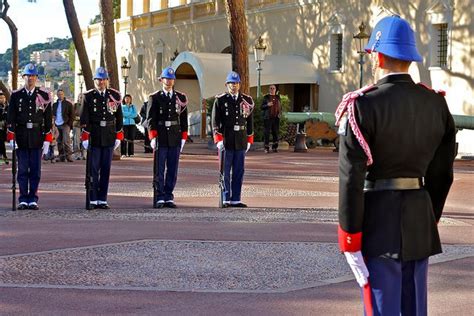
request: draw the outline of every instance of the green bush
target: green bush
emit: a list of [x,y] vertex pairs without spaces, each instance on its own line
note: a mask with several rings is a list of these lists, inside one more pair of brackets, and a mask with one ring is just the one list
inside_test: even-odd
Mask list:
[[[264,130],[263,113],[261,108],[263,100],[263,96],[254,100],[255,106],[253,113],[254,133],[254,140],[258,142],[263,142],[264,135],[263,134]],[[290,100],[287,95],[280,95],[281,100],[282,112],[288,112],[290,108]],[[286,134],[287,130],[288,123],[286,118],[282,114],[280,121],[280,136]],[[211,117],[212,113],[212,108],[214,103],[215,97],[207,98],[207,116]],[[212,130],[211,126],[209,130]]]

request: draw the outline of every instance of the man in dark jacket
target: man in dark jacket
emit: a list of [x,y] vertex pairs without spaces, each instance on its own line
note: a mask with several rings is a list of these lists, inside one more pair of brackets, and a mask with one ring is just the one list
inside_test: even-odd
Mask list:
[[281,106],[281,101],[280,97],[277,93],[276,85],[269,85],[269,93],[264,96],[262,104],[263,117],[264,121],[264,151],[269,154],[270,150],[270,132],[272,135],[272,152],[278,152],[279,130],[280,126]]
[[91,159],[92,190],[90,198],[90,203],[94,208],[109,209],[107,198],[111,166],[114,149],[118,148],[124,137],[122,128],[123,124],[123,120],[121,104],[121,96],[118,91],[107,87],[108,83],[108,72],[102,67],[98,67],[94,76],[95,88],[83,93],[80,120],[82,128],[83,126],[82,141],[83,146],[86,150],[91,146],[87,159]]
[[8,106],[6,101],[6,97],[2,91],[0,91],[0,154],[2,157],[5,163],[8,164],[8,158],[6,152],[6,148],[5,143],[6,139],[7,123],[6,124],[7,116],[7,110]]
[[63,162],[67,160],[69,162],[73,162],[72,156],[72,150],[70,134],[72,126],[73,126],[74,118],[75,117],[73,104],[69,101],[65,99],[64,95],[64,91],[62,89],[58,89],[57,94],[58,99],[53,105],[53,118],[55,125],[58,129],[59,135],[57,142],[59,154],[59,158],[57,161]]
[[397,16],[385,17],[375,26],[365,51],[372,53],[376,78],[380,77],[376,84],[345,95],[336,112],[340,135],[339,176],[339,244],[363,292],[365,310],[368,315],[427,315],[427,279],[428,257],[442,251],[437,227],[453,178],[453,162],[455,154],[455,127],[443,93],[434,91],[421,84],[415,84],[407,71],[412,61],[423,61],[416,48],[414,32],[406,21]]
[[42,88],[36,87],[36,83],[38,75],[37,69],[34,64],[29,64],[24,67],[23,76],[25,83],[24,87],[12,93],[10,100],[7,118],[7,126],[8,130],[7,139],[10,143],[11,148],[18,148],[16,151],[18,162],[18,173],[17,178],[20,190],[18,210],[30,209],[35,210],[39,209],[38,204],[38,196],[37,194],[41,176],[41,157],[47,153],[52,140],[52,121],[51,98],[50,93]]
[[248,207],[241,200],[241,192],[243,180],[245,155],[253,142],[253,115],[254,103],[252,98],[248,95],[240,93],[240,75],[232,70],[227,76],[226,80],[227,92],[216,96],[212,111],[212,127],[214,136],[214,140],[219,150],[224,150],[224,183],[225,199],[223,202],[223,207]]
[[176,208],[173,192],[177,179],[179,158],[187,138],[188,131],[187,112],[187,105],[188,101],[185,94],[174,89],[174,85],[176,77],[174,71],[171,67],[167,67],[162,72],[160,79],[162,85],[162,89],[150,95],[148,102],[148,112],[147,114],[150,144],[156,155],[154,161],[155,165],[154,186],[156,201],[153,201],[153,207],[158,208],[167,207],[172,208]]

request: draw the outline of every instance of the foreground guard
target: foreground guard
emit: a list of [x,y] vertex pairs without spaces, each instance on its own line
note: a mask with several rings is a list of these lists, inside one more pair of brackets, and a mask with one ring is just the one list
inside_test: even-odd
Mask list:
[[378,80],[376,84],[345,95],[336,112],[336,117],[340,136],[339,175],[339,244],[362,290],[366,315],[427,315],[427,283],[428,257],[442,252],[437,226],[453,179],[453,162],[455,154],[455,126],[443,94],[420,84],[415,84],[407,71],[412,61],[421,62],[422,58],[416,48],[415,35],[409,24],[398,16],[385,17],[375,26],[365,51],[372,54],[374,74]]
[[123,122],[120,93],[116,90],[107,87],[108,83],[108,72],[102,67],[98,67],[94,77],[95,88],[88,91],[83,94],[80,121],[83,129],[82,136],[82,142],[83,146],[88,152],[87,158],[86,187],[89,179],[90,205],[85,205],[88,209],[92,208],[109,209],[107,198],[111,165],[114,150],[119,147],[123,136],[122,126]]
[[254,104],[253,99],[249,96],[239,92],[240,88],[240,75],[233,71],[228,74],[226,80],[226,84],[228,92],[216,96],[212,112],[212,127],[214,136],[214,140],[224,160],[224,183],[225,199],[222,204],[222,207],[246,207],[247,205],[241,202],[241,194],[244,172],[244,164],[245,156],[250,147],[253,142],[253,114]]
[[187,98],[185,94],[174,89],[175,80],[176,78],[174,70],[170,67],[163,69],[160,79],[163,88],[149,96],[147,114],[150,144],[154,152],[153,183],[154,192],[153,201],[154,208],[161,208],[163,207],[176,208],[173,192],[177,179],[179,158],[185,144],[188,134],[187,111]]
[[16,154],[18,161],[18,171],[17,178],[20,190],[18,210],[30,209],[35,210],[39,209],[38,204],[38,190],[41,174],[41,157],[48,152],[52,137],[51,129],[52,123],[51,96],[49,92],[41,88],[35,86],[38,75],[37,68],[32,63],[25,66],[23,73],[25,84],[23,88],[12,93],[9,106],[7,118],[7,128],[8,126],[7,139],[12,149],[16,148]]

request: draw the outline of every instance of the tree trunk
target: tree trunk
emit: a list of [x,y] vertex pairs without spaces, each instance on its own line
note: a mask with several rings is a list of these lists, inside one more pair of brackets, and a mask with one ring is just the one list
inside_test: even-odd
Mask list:
[[9,5],[7,0],[0,0],[0,1],[4,1],[0,11],[1,13],[1,17],[7,24],[9,28],[11,35],[12,39],[12,43],[11,47],[12,49],[11,72],[12,78],[12,90],[16,90],[18,87],[19,56],[18,45],[18,32],[17,28],[15,24],[7,14],[8,8],[9,10]]
[[75,47],[77,52],[81,67],[84,78],[85,85],[87,90],[94,88],[93,76],[91,66],[88,57],[81,31],[77,16],[74,5],[73,0],[63,0],[65,12],[69,27]]
[[0,89],[4,94],[8,102],[10,98],[10,91],[9,91],[7,86],[4,84],[2,80],[0,80]]
[[247,44],[248,40],[247,28],[245,12],[245,0],[226,0],[225,4],[230,34],[230,38],[232,55],[232,70],[236,71],[240,75],[241,81],[241,86],[240,91],[247,94],[249,93],[248,48]]
[[102,31],[102,45],[104,56],[104,63],[109,75],[109,86],[118,90],[119,90],[118,68],[117,61],[115,42],[115,34],[113,18],[113,0],[100,0],[100,4]]

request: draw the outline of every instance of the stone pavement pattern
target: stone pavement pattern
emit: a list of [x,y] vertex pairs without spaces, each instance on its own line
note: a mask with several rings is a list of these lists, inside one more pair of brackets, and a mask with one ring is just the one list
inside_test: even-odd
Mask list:
[[[111,211],[84,211],[83,181],[84,163],[60,164],[44,164],[40,198],[40,211],[9,212],[10,169],[1,165],[0,199],[0,315],[26,314],[45,315],[88,315],[92,314],[159,315],[361,315],[361,305],[356,284],[336,245],[337,203],[337,155],[326,149],[311,150],[307,155],[288,152],[266,155],[260,152],[252,152],[247,159],[243,198],[249,205],[248,209],[217,209],[217,159],[200,144],[190,144],[182,157],[175,199],[179,209],[151,209],[151,157],[143,155],[113,162],[109,202]],[[474,249],[472,225],[474,221],[472,186],[474,182],[474,162],[457,161],[455,181],[440,228],[445,253],[431,259],[430,274],[430,315],[441,315],[449,312],[459,315],[469,315],[472,307]]]

